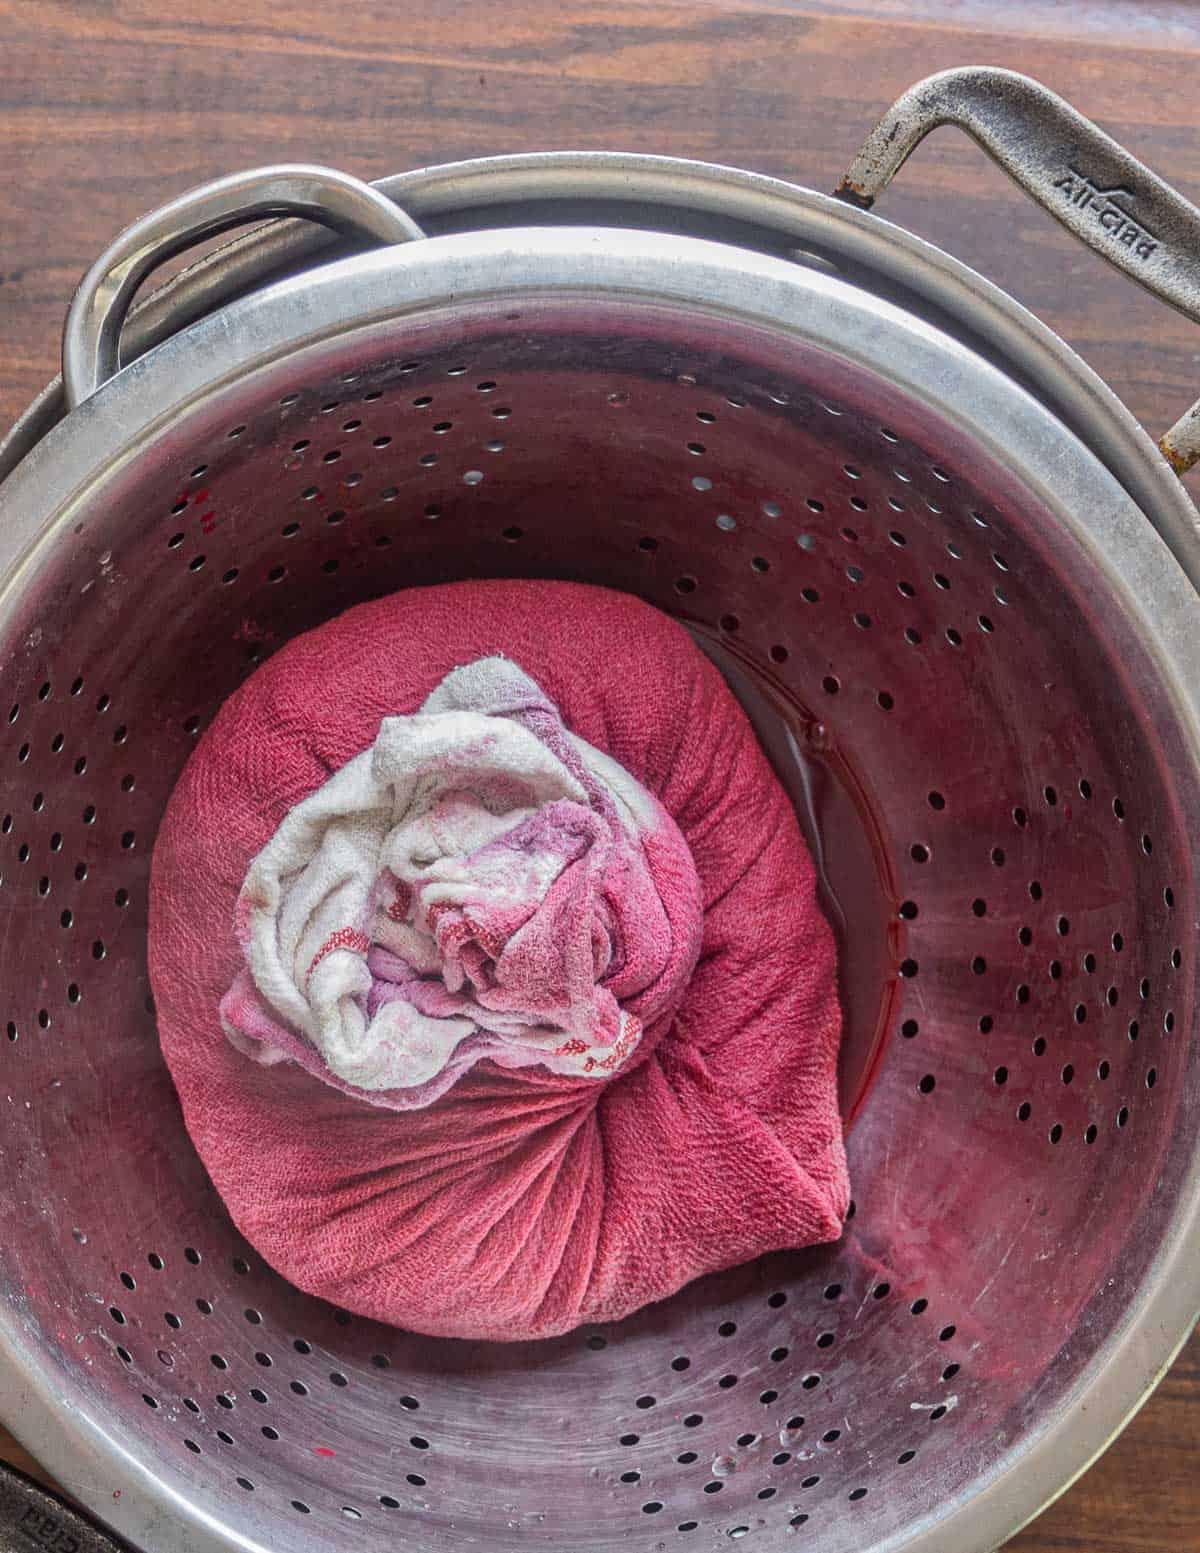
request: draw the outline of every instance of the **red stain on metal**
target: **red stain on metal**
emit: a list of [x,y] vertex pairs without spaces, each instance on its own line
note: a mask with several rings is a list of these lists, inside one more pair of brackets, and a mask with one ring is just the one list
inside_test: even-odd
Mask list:
[[329,1447],[322,1446],[314,1448],[314,1453],[319,1456],[325,1458],[334,1458],[336,1455],[336,1451]]
[[200,526],[202,534],[207,534],[212,532],[216,523],[215,513],[211,509],[200,515]]

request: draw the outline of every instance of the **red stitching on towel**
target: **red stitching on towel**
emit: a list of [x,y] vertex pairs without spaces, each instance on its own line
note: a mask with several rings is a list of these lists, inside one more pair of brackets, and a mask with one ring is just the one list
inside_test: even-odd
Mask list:
[[589,1057],[584,1065],[584,1071],[589,1073],[596,1070],[612,1071],[620,1064],[642,1035],[642,1024],[635,1016],[627,1015],[621,1036],[607,1057],[599,1060]]
[[506,940],[482,928],[468,917],[464,916],[440,929],[441,919],[448,913],[459,909],[448,904],[440,904],[431,908],[428,914],[429,927],[436,937],[443,954],[458,951],[467,941],[476,940],[491,959],[498,960],[506,947]]
[[306,987],[318,965],[330,953],[336,950],[346,948],[352,949],[364,955],[371,949],[371,940],[358,930],[347,925],[330,934],[312,959],[306,975]]

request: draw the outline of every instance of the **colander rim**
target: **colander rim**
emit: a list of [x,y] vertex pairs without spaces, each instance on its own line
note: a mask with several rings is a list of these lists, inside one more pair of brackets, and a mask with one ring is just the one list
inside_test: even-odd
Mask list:
[[[377,179],[373,185],[426,224],[483,210],[498,200],[544,204],[638,196],[638,207],[652,213],[662,206],[751,223],[801,246],[808,244],[852,267],[857,285],[904,294],[906,306],[973,342],[997,365],[1023,382],[1092,448],[1141,505],[1200,590],[1200,522],[1190,496],[1147,431],[1099,375],[1056,332],[994,282],[935,245],[884,218],[792,181],[723,164],[651,154],[588,149],[543,151],[488,156],[415,169]],[[124,334],[128,360],[255,285],[344,251],[332,233],[309,223],[281,220],[240,234],[178,273],[134,307]],[[61,377],[42,390],[0,442],[0,482],[63,412]]]

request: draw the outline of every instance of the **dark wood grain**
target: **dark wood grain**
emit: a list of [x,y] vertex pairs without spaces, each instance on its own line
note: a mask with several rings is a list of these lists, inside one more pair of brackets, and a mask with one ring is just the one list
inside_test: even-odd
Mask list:
[[[1137,151],[1192,199],[1200,199],[1200,130],[1197,121],[1200,8],[1154,0],[911,1],[673,0],[586,4],[571,0],[431,0],[415,5],[295,0],[285,9],[254,0],[109,0],[105,3],[0,0],[0,423],[7,425],[56,371],[59,328],[71,291],[91,259],[123,225],[175,193],[230,169],[281,159],[323,161],[365,176],[486,153],[569,147],[625,148],[729,162],[830,189],[874,116],[917,77],[960,62],[993,62],[1040,76]],[[1200,391],[1200,332],[1107,270],[1018,195],[967,141],[946,131],[932,138],[887,197],[882,211],[986,271],[1071,340],[1150,428],[1164,428]],[[1200,1546],[1200,1339],[1194,1339],[1150,1403],[1098,1465],[1011,1545],[1021,1553],[1177,1553]],[[0,1429],[0,1455],[32,1465]]]

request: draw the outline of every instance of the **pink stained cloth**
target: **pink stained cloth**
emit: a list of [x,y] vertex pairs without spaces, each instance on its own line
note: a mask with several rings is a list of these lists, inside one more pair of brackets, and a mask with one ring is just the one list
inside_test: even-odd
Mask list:
[[[576,584],[495,581],[409,591],[355,609],[289,644],[230,698],[200,742],[170,801],[154,850],[149,957],[161,1037],[191,1136],[235,1222],[272,1265],[299,1287],[361,1314],[432,1335],[514,1340],[554,1335],[584,1322],[614,1320],[702,1275],[767,1252],[836,1238],[849,1195],[835,1085],[839,1028],[833,938],[816,904],[814,871],[790,806],[725,682],[680,626],[632,597]],[[664,819],[637,837],[671,928],[655,974],[617,1003],[624,1013],[639,996],[647,1016],[636,1045],[605,1075],[503,1065],[483,1053],[415,1107],[399,1109],[394,1090],[363,1091],[280,1048],[269,1063],[246,1057],[263,1032],[241,1032],[226,1002],[227,1037],[218,1011],[234,986],[249,994],[234,917],[247,872],[302,804],[377,742],[385,719],[414,717],[452,671],[499,654],[524,671],[574,736],[617,763],[661,804]],[[703,932],[690,981],[679,970],[691,961],[686,853],[699,884]]]
[[235,929],[247,963],[221,1004],[222,1025],[233,1044],[259,1062],[294,1061],[324,1081],[392,1109],[424,1108],[484,1059],[508,1069],[539,1065],[553,1073],[606,1079],[638,1051],[645,1029],[661,1034],[694,969],[703,933],[700,886],[687,844],[659,802],[609,757],[572,735],[538,685],[515,662],[491,655],[452,670],[413,714],[384,718],[375,741],[291,810],[247,872],[235,912]]

